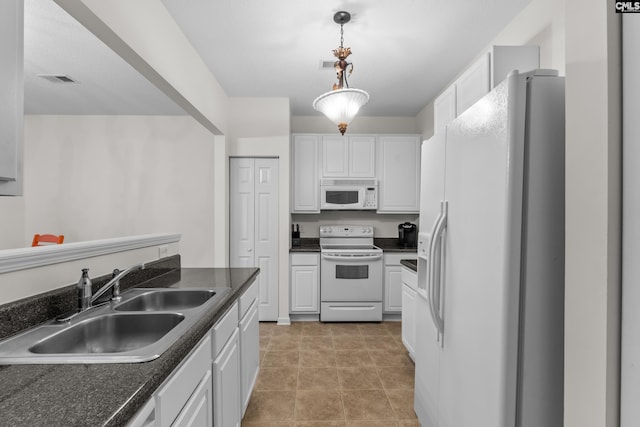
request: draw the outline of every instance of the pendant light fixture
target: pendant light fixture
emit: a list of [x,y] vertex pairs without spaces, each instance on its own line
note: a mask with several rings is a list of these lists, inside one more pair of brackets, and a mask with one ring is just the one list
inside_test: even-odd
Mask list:
[[351,17],[350,13],[345,11],[339,11],[334,16],[334,22],[340,24],[340,47],[332,51],[338,60],[333,64],[337,74],[338,83],[333,85],[333,90],[325,93],[316,98],[313,102],[313,108],[323,113],[333,122],[337,125],[341,134],[344,135],[348,125],[356,115],[361,107],[369,101],[369,94],[363,90],[353,88],[349,88],[347,77],[345,73],[350,65],[349,76],[353,70],[353,64],[346,61],[346,59],[351,53],[351,47],[343,47],[343,26],[350,21]]

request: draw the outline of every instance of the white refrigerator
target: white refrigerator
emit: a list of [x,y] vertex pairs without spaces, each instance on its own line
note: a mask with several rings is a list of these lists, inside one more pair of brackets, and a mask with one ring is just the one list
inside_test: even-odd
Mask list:
[[524,75],[514,71],[498,86],[430,139],[423,142],[419,247],[416,340],[415,409],[422,427],[562,427],[563,405],[564,238],[564,79],[551,70],[536,70]]

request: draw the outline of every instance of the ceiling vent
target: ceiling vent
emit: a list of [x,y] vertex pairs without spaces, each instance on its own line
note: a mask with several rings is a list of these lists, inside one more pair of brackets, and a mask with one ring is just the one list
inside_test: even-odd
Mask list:
[[321,61],[320,66],[321,69],[333,69],[336,61],[334,60],[330,61]]
[[69,76],[64,74],[38,74],[37,76],[47,80],[51,82],[58,83],[77,83],[77,81],[76,81]]

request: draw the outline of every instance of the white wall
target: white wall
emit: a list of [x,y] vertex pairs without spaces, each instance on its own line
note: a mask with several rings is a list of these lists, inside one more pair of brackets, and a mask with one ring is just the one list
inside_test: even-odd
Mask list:
[[[413,134],[420,133],[415,117],[377,117],[357,116],[349,126],[346,134],[367,133],[406,133]],[[337,127],[328,119],[320,113],[313,116],[293,116],[291,119],[291,133],[338,133]]]
[[566,291],[565,318],[565,427],[613,427],[619,425],[620,309],[620,145],[620,111],[621,101],[620,78],[620,15],[614,14],[613,3],[599,0],[565,0],[566,12],[566,263],[565,280]]
[[186,267],[211,267],[214,263],[213,239],[214,235],[214,136],[191,117],[125,116],[27,116],[25,123],[25,243],[35,233],[65,234],[65,242],[71,242],[152,233],[174,232],[182,234],[181,248],[182,264]]
[[[290,108],[288,98],[231,98],[229,120],[231,132],[227,140],[227,152],[230,157],[236,156],[255,157],[277,157],[279,161],[279,245],[279,294],[278,323],[289,323],[289,260],[288,256],[289,246],[289,219],[290,143]],[[225,186],[228,192],[228,182],[229,174]]]
[[9,249],[26,246],[31,244],[31,239],[27,240],[25,236],[25,198],[21,196],[12,197],[4,196],[0,198],[0,210],[2,219],[0,222],[0,250],[5,249]]
[[408,221],[418,225],[418,220],[419,216],[415,214],[377,214],[374,212],[350,211],[334,211],[332,212],[324,212],[320,214],[295,214],[291,215],[291,221],[295,224],[300,224],[301,238],[319,238],[319,225],[334,224],[360,224],[365,223],[374,227],[374,236],[377,238],[398,238],[398,224]]

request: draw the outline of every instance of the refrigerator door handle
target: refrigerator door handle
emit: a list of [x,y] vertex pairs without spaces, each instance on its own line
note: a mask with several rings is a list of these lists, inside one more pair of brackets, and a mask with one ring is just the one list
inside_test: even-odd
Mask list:
[[447,220],[448,203],[442,200],[440,208],[440,213],[435,225],[431,238],[429,254],[428,292],[430,309],[434,323],[438,332],[438,341],[442,342],[441,337],[443,333],[443,320],[441,317],[440,302],[441,290],[440,286],[442,247],[441,241],[443,232],[446,226]]
[[434,248],[433,264],[434,268],[431,284],[431,298],[434,306],[433,310],[438,331],[440,344],[442,347],[444,344],[444,326],[443,309],[444,305],[443,280],[443,267],[445,250],[444,249],[445,245],[444,234],[446,230],[448,217],[448,202],[445,201],[441,203],[441,220],[438,227],[435,231]]
[[441,227],[441,224],[443,219],[442,202],[441,203],[441,208],[431,232],[431,238],[429,244],[427,268],[427,284],[426,288],[429,308],[432,320],[438,332],[438,341],[440,336],[440,332],[439,323],[436,312],[436,307],[434,303],[434,281],[435,275],[434,275],[436,267],[435,264],[435,250],[438,231]]

